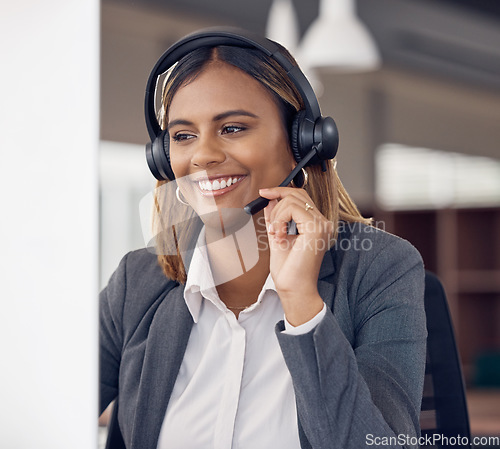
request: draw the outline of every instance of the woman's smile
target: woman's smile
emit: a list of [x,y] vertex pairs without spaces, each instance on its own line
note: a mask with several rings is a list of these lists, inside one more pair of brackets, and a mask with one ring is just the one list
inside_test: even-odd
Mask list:
[[193,181],[197,186],[202,196],[211,197],[218,197],[226,194],[238,188],[245,179],[247,175],[232,174],[234,175],[220,175],[201,178]]

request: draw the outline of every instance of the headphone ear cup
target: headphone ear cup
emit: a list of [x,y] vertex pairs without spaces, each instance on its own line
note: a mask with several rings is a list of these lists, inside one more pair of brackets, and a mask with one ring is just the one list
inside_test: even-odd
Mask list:
[[337,153],[339,142],[338,130],[335,122],[333,118],[328,116],[317,119],[314,130],[315,141],[320,142],[318,146],[318,156],[320,160],[326,160],[333,159]]
[[169,149],[169,135],[167,130],[163,130],[156,138],[153,142],[146,145],[146,157],[149,169],[157,180],[171,180],[176,179],[170,164]]
[[305,116],[305,110],[299,110],[296,114],[293,120],[290,132],[290,141],[292,153],[294,157],[296,162],[298,162],[302,159],[302,155],[300,139],[301,125]]

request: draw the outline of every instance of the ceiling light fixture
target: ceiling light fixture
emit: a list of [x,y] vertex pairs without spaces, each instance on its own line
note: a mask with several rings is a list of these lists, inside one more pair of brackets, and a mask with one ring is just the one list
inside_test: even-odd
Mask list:
[[369,31],[356,15],[355,4],[354,0],[320,0],[319,17],[315,20],[306,33],[300,45],[297,58],[306,70],[324,69],[349,72],[358,71],[367,71],[377,69],[380,65],[380,56],[375,43]]
[[299,30],[297,18],[292,0],[274,0],[271,6],[269,13],[266,30],[266,36],[271,39],[279,43],[288,49],[292,54],[296,51],[299,39]]

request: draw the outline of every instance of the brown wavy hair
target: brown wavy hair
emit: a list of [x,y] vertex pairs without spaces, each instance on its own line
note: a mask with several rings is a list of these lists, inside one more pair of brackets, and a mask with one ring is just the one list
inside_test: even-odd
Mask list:
[[[158,120],[163,130],[167,127],[169,107],[175,94],[179,88],[191,82],[211,63],[218,61],[232,65],[242,70],[263,85],[272,95],[278,106],[286,129],[289,134],[294,115],[305,107],[299,92],[284,70],[276,61],[257,49],[225,46],[201,47],[188,54],[170,69],[164,84],[161,109],[158,114]],[[187,272],[180,253],[188,248],[192,248],[203,225],[201,219],[193,217],[189,208],[184,208],[185,215],[175,220],[185,223],[182,236],[175,233],[168,238],[161,217],[163,212],[177,200],[172,194],[171,189],[169,194],[165,193],[168,189],[160,188],[170,181],[158,181],[155,196],[155,209],[153,213],[153,229],[159,264],[167,277],[182,283],[186,282]],[[341,221],[371,224],[371,220],[363,217],[343,186],[336,171],[333,160],[327,160],[325,172],[319,165],[306,167],[308,179],[305,189],[320,212],[334,224],[334,234],[331,244],[335,243],[338,231],[338,225]],[[284,47],[280,46],[283,54],[296,66],[296,61]]]

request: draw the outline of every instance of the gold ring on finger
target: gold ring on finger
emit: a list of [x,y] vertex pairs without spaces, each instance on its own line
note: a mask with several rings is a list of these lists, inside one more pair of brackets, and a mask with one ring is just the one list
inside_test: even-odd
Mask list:
[[314,208],[314,207],[310,205],[310,204],[306,202],[305,205],[305,209],[306,211],[313,210]]

